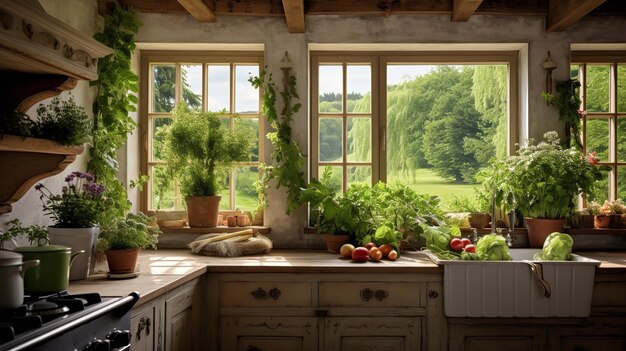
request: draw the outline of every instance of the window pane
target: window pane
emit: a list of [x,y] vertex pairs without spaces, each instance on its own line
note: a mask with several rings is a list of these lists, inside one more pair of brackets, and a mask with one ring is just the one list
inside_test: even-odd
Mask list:
[[592,190],[588,197],[588,200],[595,201],[599,202],[601,204],[608,199],[609,191],[608,189],[609,171],[601,171],[603,177],[601,181],[596,182],[592,189]]
[[322,162],[341,162],[343,154],[342,151],[342,118],[321,118],[319,121],[319,160]]
[[579,65],[577,64],[573,64],[575,65],[570,65],[570,78],[573,79],[579,79]]
[[230,65],[208,65],[207,94],[207,110],[216,112],[224,110],[228,112],[230,111]]
[[230,193],[230,175],[229,175],[222,179],[222,180],[218,185],[218,194],[222,196],[221,197],[219,209],[222,210],[230,210],[231,208]]
[[617,65],[617,112],[626,112],[626,64]]
[[165,166],[155,166],[150,169],[150,187],[152,188],[149,208],[153,210],[173,210],[175,206],[175,193],[173,183],[167,175],[165,171]]
[[259,179],[259,171],[257,167],[242,167],[238,168],[235,180],[236,181],[235,188],[235,205],[237,209],[250,211],[255,209],[257,207],[258,197],[258,192],[255,186],[255,182]]
[[347,176],[347,184],[348,188],[351,184],[358,183],[363,183],[367,185],[372,185],[372,171],[370,166],[349,166]]
[[247,128],[251,130],[250,134],[254,140],[253,141],[253,146],[250,161],[255,162],[259,161],[259,125],[258,118],[241,118],[240,123],[242,128]]
[[626,200],[626,167],[622,166],[618,167],[617,174],[617,192],[616,199],[619,199]]
[[152,101],[151,112],[170,112],[173,108],[175,104],[176,68],[175,70],[175,65],[152,65],[151,92]]
[[319,113],[338,113],[343,112],[342,102],[343,80],[343,70],[341,65],[320,65],[319,70]]
[[181,65],[182,93],[182,98],[190,108],[201,110],[202,108],[202,65]]
[[163,155],[162,154],[164,143],[166,127],[173,122],[171,118],[163,117],[165,118],[156,118],[152,119],[152,151],[151,160],[161,160]]
[[235,113],[259,113],[259,91],[252,86],[248,79],[259,75],[259,66],[241,66],[236,66],[235,73],[236,77],[235,86],[235,104],[236,106]]
[[603,65],[587,65],[587,75],[586,107],[587,112],[609,112],[609,66]]
[[336,192],[342,192],[343,172],[343,167],[339,166],[318,166],[318,176],[321,180],[325,172],[330,172],[329,188]]
[[346,73],[347,79],[346,85],[347,91],[347,113],[371,113],[371,69],[369,65],[348,65]]
[[626,116],[623,116],[618,119],[617,124],[617,162],[626,162]]
[[370,162],[371,158],[371,118],[347,118],[347,162]]
[[596,152],[596,157],[600,158],[600,162],[609,162],[608,148],[609,146],[609,119],[593,119],[589,118],[586,123],[586,147],[587,153]]

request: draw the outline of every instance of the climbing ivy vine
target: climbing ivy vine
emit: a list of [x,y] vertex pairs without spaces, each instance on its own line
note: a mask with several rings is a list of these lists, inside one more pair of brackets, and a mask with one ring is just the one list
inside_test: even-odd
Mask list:
[[105,185],[109,201],[109,210],[102,212],[110,218],[102,218],[101,223],[117,216],[123,216],[130,206],[126,190],[116,177],[119,167],[117,159],[117,151],[127,142],[127,136],[138,126],[128,114],[136,111],[138,84],[138,77],[131,69],[131,56],[136,46],[134,38],[141,24],[135,12],[131,9],[125,9],[116,3],[111,13],[105,17],[105,23],[102,31],[94,35],[95,39],[113,49],[114,53],[98,60],[98,79],[89,84],[96,87],[96,96],[93,106],[94,121],[93,144],[90,150],[91,159],[88,163],[87,167],[90,172],[94,174],[98,182]]
[[[287,214],[291,214],[300,204],[299,200],[301,191],[306,185],[303,169],[305,160],[298,145],[292,138],[292,127],[293,115],[298,112],[302,105],[293,101],[299,98],[296,89],[296,77],[289,73],[285,73],[285,86],[284,91],[278,90],[271,74],[263,70],[258,77],[251,77],[249,80],[256,89],[263,88],[262,103],[262,111],[273,130],[266,135],[274,147],[272,155],[273,165],[264,167],[262,184],[264,184],[261,194],[261,201],[265,202],[264,191],[270,179],[277,179],[277,188],[282,186],[287,188]],[[283,102],[283,107],[279,116],[276,106],[278,94]]]
[[[549,105],[555,108],[559,111],[559,119],[565,123],[565,138],[564,143],[566,147],[576,146],[577,148],[582,149],[582,142],[580,138],[581,111],[579,111],[581,103],[579,95],[580,82],[576,79],[570,79],[563,81],[556,81],[557,96],[543,91],[542,95]],[[575,145],[572,145],[572,138],[575,143]]]

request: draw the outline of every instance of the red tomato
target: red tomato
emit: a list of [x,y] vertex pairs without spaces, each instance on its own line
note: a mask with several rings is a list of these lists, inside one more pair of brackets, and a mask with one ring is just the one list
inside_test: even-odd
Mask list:
[[476,246],[472,244],[467,244],[469,245],[465,246],[463,250],[466,252],[472,253],[476,253]]
[[461,238],[462,244],[463,242],[463,247],[467,247],[466,246],[471,244],[471,241],[467,238]]
[[449,245],[451,250],[458,252],[462,251],[463,249],[463,244],[462,240],[458,238],[455,238],[451,240]]

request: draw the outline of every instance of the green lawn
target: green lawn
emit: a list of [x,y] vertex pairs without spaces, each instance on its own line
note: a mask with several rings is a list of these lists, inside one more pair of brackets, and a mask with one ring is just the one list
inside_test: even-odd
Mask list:
[[410,187],[419,193],[425,194],[438,195],[442,200],[442,207],[447,211],[447,205],[456,197],[461,198],[468,197],[474,200],[476,191],[475,188],[480,184],[461,184],[441,178],[430,169],[417,169],[413,176],[400,180],[392,174],[388,175],[388,182],[396,181],[402,184]]

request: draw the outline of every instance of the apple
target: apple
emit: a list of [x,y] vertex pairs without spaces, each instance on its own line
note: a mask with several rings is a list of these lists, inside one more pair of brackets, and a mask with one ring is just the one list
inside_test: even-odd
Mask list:
[[369,252],[370,258],[373,261],[379,261],[382,259],[383,255],[382,251],[378,248],[375,247],[371,248]]
[[390,251],[394,249],[393,248],[390,244],[384,244],[379,247],[379,248],[383,255],[383,257],[387,257]]
[[351,258],[352,254],[355,248],[352,244],[345,244],[341,246],[340,251],[341,256],[344,257]]
[[369,251],[367,248],[363,247],[358,247],[353,250],[351,257],[354,262],[365,262],[368,260],[369,256]]
[[364,247],[369,250],[374,247],[376,247],[376,244],[371,242],[370,242],[366,244],[365,243]]

